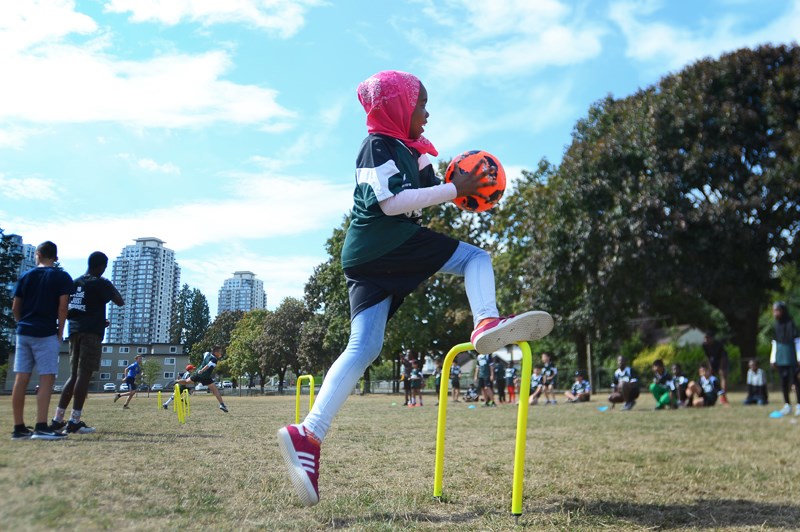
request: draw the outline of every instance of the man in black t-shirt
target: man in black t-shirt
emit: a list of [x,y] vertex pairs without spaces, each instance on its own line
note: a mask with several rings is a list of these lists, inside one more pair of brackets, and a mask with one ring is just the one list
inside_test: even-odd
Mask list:
[[[110,301],[119,306],[125,305],[123,298],[110,281],[102,277],[107,267],[108,259],[102,252],[96,251],[89,256],[87,273],[74,280],[73,291],[69,298],[67,315],[69,332],[71,373],[63,389],[51,426],[53,430],[59,431],[65,428],[67,433],[85,434],[95,432],[94,428],[81,421],[81,414],[93,373],[99,369],[101,356],[101,344],[108,324],[106,320],[106,305]],[[74,397],[73,412],[68,422],[64,422],[64,415],[69,404]]]

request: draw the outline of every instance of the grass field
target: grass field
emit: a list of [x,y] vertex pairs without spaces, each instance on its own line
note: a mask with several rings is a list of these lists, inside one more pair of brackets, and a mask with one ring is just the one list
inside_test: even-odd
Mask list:
[[[0,440],[0,527],[6,530],[78,529],[168,529],[190,528],[295,530],[324,529],[390,530],[409,529],[507,530],[516,527],[534,530],[749,529],[797,529],[800,525],[800,424],[793,418],[769,419],[776,405],[652,412],[653,400],[644,397],[633,411],[597,411],[601,397],[588,404],[530,408],[523,516],[518,521],[509,514],[516,412],[513,406],[468,409],[464,403],[450,404],[442,502],[432,499],[436,416],[435,399],[428,395],[425,408],[405,409],[399,396],[350,397],[334,424],[323,448],[320,484],[322,503],[310,509],[296,504],[275,440],[275,430],[294,418],[294,397],[225,398],[231,413],[220,413],[212,396],[195,395],[188,424],[179,425],[174,414],[157,408],[155,396],[137,396],[127,412],[107,394],[89,397],[83,418],[99,432],[59,442],[10,440],[10,397],[0,397],[3,436]],[[31,424],[35,401],[27,397],[27,422]]]

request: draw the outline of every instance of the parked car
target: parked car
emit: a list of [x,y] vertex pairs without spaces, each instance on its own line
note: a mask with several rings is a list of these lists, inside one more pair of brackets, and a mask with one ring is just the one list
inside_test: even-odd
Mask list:
[[63,391],[63,385],[57,384],[56,383],[53,387],[53,392],[59,392],[59,393]]
[[201,384],[197,384],[195,388],[195,391],[208,391],[208,386]]
[[119,387],[119,392],[126,392],[130,391],[129,385],[126,383],[122,383]]
[[104,392],[116,392],[117,390],[116,386],[113,382],[109,382],[104,384],[103,389]]
[[148,385],[143,383],[144,384],[140,384],[137,388],[137,391],[141,391],[145,392],[149,390],[149,386]]
[[220,386],[225,389],[232,389],[233,387],[233,385],[231,381],[225,380],[220,383]]
[[161,391],[164,389],[163,385],[159,383],[155,383],[151,388],[151,391]]

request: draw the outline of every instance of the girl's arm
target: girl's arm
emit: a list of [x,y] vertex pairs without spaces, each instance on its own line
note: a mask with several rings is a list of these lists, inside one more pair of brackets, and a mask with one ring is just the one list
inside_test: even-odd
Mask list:
[[457,196],[457,190],[455,185],[450,183],[415,189],[406,189],[397,194],[379,202],[382,211],[388,216],[393,216],[439,204],[455,199]]

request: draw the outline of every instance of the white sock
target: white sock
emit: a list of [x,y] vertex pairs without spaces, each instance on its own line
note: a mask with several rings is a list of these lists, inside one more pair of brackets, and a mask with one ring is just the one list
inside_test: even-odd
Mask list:
[[82,414],[82,410],[77,410],[73,409],[71,415],[70,421],[74,423],[79,423]]
[[64,415],[66,411],[66,409],[61,408],[57,407],[55,413],[54,417],[54,421],[61,422],[63,422]]

